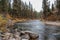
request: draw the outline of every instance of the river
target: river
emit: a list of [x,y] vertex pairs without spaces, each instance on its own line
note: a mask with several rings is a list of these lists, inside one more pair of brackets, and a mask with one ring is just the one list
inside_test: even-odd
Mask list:
[[[28,20],[30,21],[22,22],[23,23],[17,22],[15,26],[18,26],[19,28],[20,29],[30,31],[37,33],[39,36],[39,40],[46,40],[44,39],[46,35],[47,36],[48,36],[49,39],[47,40],[55,40],[53,36],[51,35],[56,32],[55,29],[56,31],[56,27],[54,26],[46,25],[42,22],[39,20]],[[60,30],[59,29],[59,31],[60,31]]]

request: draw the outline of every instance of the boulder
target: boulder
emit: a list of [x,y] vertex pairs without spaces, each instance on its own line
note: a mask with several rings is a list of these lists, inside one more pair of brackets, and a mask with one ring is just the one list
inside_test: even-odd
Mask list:
[[40,36],[36,33],[29,31],[25,31],[26,34],[28,34],[31,40],[37,40],[39,37]]
[[39,38],[39,35],[32,33],[30,34],[30,38],[37,39],[35,38]]
[[21,36],[22,40],[29,40],[30,38],[28,34],[25,34]]

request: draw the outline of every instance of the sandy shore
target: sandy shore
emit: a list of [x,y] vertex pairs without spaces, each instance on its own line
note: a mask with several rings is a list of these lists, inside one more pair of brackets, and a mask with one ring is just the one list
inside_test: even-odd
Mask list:
[[48,25],[60,26],[60,22],[56,22],[48,21],[43,22]]

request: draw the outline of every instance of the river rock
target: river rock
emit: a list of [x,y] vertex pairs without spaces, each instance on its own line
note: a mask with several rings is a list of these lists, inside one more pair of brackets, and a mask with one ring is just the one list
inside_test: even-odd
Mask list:
[[37,38],[40,37],[36,34],[30,34],[30,37],[33,38]]
[[21,39],[24,40],[29,40],[27,39]]
[[4,34],[4,39],[8,40],[8,39],[11,35],[11,33],[7,32]]
[[20,33],[18,32],[17,31],[14,35],[15,39],[17,40],[21,40]]
[[38,40],[39,36],[39,35],[33,32],[29,31],[25,31],[25,33],[29,35],[30,39],[31,40]]
[[25,34],[25,31],[21,31],[21,34]]
[[25,34],[21,36],[22,40],[29,40],[30,38],[28,34]]
[[38,34],[30,31],[25,31],[25,33],[30,34],[28,35],[32,38],[38,38],[40,36]]

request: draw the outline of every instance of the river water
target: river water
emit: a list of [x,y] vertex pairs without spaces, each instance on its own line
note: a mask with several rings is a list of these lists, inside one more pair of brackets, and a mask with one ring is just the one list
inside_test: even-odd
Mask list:
[[[46,25],[42,22],[39,20],[30,20],[25,22],[19,23],[21,22],[16,23],[15,27],[16,26],[20,28],[18,29],[24,30],[31,31],[38,34],[39,36],[39,40],[48,40],[46,39],[45,38],[46,35],[48,39],[49,40],[55,40],[54,36],[51,35],[56,32],[55,29],[56,31],[56,26],[52,26]],[[60,31],[60,30],[59,29],[59,31]]]

